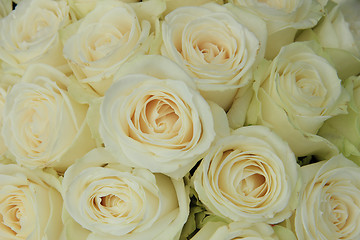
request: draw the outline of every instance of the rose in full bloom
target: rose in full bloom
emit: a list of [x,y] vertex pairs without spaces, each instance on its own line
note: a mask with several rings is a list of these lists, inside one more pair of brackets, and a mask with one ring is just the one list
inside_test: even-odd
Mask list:
[[326,121],[322,127],[319,131],[319,135],[320,135],[328,139],[337,146],[342,154],[346,157],[354,161],[360,166],[360,76],[352,76],[344,82],[344,86],[346,90],[350,93],[351,98],[348,107],[348,113],[339,115]]
[[57,178],[52,174],[43,172],[39,170],[34,170],[30,171],[17,165],[12,164],[6,165],[0,164],[0,176],[1,180],[0,187],[0,214],[1,218],[0,225],[0,233],[1,239],[8,240],[18,240],[59,239],[63,226],[61,219],[61,213],[63,202],[61,195],[58,191],[60,184]]
[[[300,42],[291,44],[283,48],[275,59],[270,63],[264,62],[261,67],[257,70],[254,86],[255,93],[246,114],[246,119],[245,124],[256,124],[265,125],[271,128],[287,142],[297,156],[302,156],[313,154],[325,157],[339,153],[337,150],[330,142],[316,134],[324,121],[334,116],[341,114],[346,113],[346,103],[348,102],[349,96],[341,85],[341,81],[338,77],[336,71],[326,59],[316,54],[316,52],[309,44]],[[241,106],[242,102],[241,97],[237,101],[240,106],[234,107],[228,114],[232,127],[238,127],[243,123],[238,121],[243,114]]]
[[48,65],[38,64],[29,66],[22,78],[22,81],[14,84],[9,92],[6,96],[3,117],[2,136],[9,151],[14,155],[17,162],[30,168],[55,167],[61,171],[70,165],[74,160],[83,155],[96,145],[90,135],[90,131],[85,121],[87,106],[76,102],[67,94],[66,85],[67,77],[60,71]]
[[339,155],[330,159],[301,167],[301,171],[304,182],[298,206],[296,210],[294,223],[296,234],[299,239],[360,239],[360,230],[358,226],[360,225],[360,167],[344,157],[343,155]]
[[80,226],[68,219],[64,219],[65,229],[65,234],[69,240],[79,239],[80,233],[84,234],[82,239],[112,239],[116,240],[129,239],[178,239],[182,228],[187,219],[190,200],[182,179],[174,180],[162,174],[155,174],[145,169],[138,169],[124,166],[114,159],[112,155],[102,148],[93,150],[69,168],[65,173],[63,181],[63,190],[64,204],[68,213]]
[[66,1],[62,0],[57,1],[39,0],[22,0],[10,14],[0,20],[0,59],[13,66],[19,67],[24,69],[31,63],[44,63],[58,67],[63,66],[66,62],[62,55],[62,45],[59,34],[59,30],[70,22],[69,17],[69,10]]
[[205,224],[195,236],[190,239],[193,240],[223,240],[234,239],[253,240],[257,239],[272,240],[277,240],[279,239],[270,225],[263,223],[236,222],[232,222],[228,224],[223,222],[219,221],[217,222],[209,222]]
[[252,69],[256,64],[264,55],[264,50],[266,42],[266,30],[265,23],[255,15],[229,4],[221,5],[210,3],[200,6],[180,7],[169,13],[162,24],[162,37],[163,41],[161,49],[161,54],[168,57],[177,63],[191,75],[195,80],[199,89],[204,97],[216,103],[225,109],[229,108],[238,89],[243,87],[247,87],[252,78]]
[[191,85],[192,81],[179,66],[164,57],[156,56],[147,56],[136,61],[132,65],[123,66],[126,72],[133,71],[144,72],[148,74],[127,74],[118,78],[106,93],[100,108],[100,134],[107,148],[125,164],[131,166],[147,168],[154,172],[159,172],[175,178],[181,178],[199,161],[210,146],[215,136],[214,122],[210,106],[200,94]]
[[140,21],[133,8],[128,4],[118,1],[99,1],[95,8],[83,18],[77,30],[65,43],[63,53],[75,75],[75,76],[80,83],[91,88],[100,95],[103,95],[113,81],[112,77],[121,65],[134,55],[144,53],[149,50],[151,37],[150,36],[150,22],[145,20]]
[[278,53],[281,47],[293,42],[296,33],[298,29],[307,29],[315,26],[324,14],[324,6],[328,0],[281,0],[277,1],[269,0],[230,0],[230,2],[238,6],[244,7],[254,12],[266,21],[268,30],[268,38],[265,56],[270,59],[274,58]]
[[278,223],[290,217],[296,206],[297,202],[300,181],[298,175],[299,168],[297,164],[295,156],[287,144],[273,132],[264,126],[250,126],[237,129],[231,135],[219,139],[208,152],[193,176],[193,183],[196,191],[201,202],[214,214],[233,221],[261,222],[270,223]]

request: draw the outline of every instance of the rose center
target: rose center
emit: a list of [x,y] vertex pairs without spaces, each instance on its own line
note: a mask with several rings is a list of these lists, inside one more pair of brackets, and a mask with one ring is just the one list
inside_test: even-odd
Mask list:
[[264,196],[267,190],[266,181],[265,177],[261,174],[257,172],[261,169],[257,168],[259,167],[250,166],[245,169],[243,175],[244,173],[245,178],[241,181],[238,187],[238,190],[243,192],[246,196],[256,197],[256,198]]

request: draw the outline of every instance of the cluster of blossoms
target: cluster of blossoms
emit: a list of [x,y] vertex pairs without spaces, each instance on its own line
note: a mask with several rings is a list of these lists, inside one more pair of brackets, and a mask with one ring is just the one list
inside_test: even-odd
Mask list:
[[223,240],[232,239],[300,240],[317,239],[360,239],[360,14],[360,2],[356,0],[195,0],[0,0],[0,180],[0,239],[120,240],[141,239]]

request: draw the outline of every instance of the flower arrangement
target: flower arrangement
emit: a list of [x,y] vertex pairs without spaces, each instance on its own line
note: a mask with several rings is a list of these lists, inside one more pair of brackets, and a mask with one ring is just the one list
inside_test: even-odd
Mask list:
[[129,239],[180,239],[184,240],[257,239],[297,240],[318,239],[360,239],[360,28],[360,2],[356,0],[313,0],[271,1],[249,0],[19,0],[0,0],[0,211],[0,239],[122,240]]

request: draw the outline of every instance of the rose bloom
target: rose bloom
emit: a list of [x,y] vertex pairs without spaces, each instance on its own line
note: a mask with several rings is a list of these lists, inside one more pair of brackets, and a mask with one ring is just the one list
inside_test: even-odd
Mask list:
[[58,67],[65,65],[66,61],[62,56],[62,44],[59,35],[59,30],[69,23],[69,10],[66,1],[31,0],[24,0],[19,2],[15,10],[5,17],[0,20],[0,58],[4,61],[11,65],[25,69],[31,63],[44,63]]
[[84,154],[95,146],[86,123],[84,120],[86,115],[87,105],[83,105],[76,102],[68,95],[66,88],[66,83],[68,80],[65,75],[51,66],[39,64],[29,66],[23,77],[21,82],[15,84],[6,96],[3,117],[2,137],[9,151],[14,155],[17,162],[30,168],[56,167],[58,171],[63,171],[67,167],[76,159]]
[[121,165],[106,150],[99,148],[92,151],[66,170],[63,181],[63,196],[66,209],[73,219],[85,229],[68,219],[64,219],[65,227],[65,236],[69,239],[79,239],[80,234],[83,234],[81,239],[152,239],[178,239],[182,228],[188,218],[190,200],[182,179],[174,180],[162,174],[151,173],[149,170],[132,168]]
[[180,65],[184,69],[194,78],[201,93],[205,98],[215,102],[225,109],[229,108],[237,91],[239,88],[248,86],[252,78],[251,74],[253,67],[264,55],[264,49],[266,41],[266,30],[265,23],[255,15],[229,4],[221,5],[210,3],[197,7],[180,7],[169,13],[162,24],[162,36],[163,42],[161,48],[161,54],[171,59]]
[[127,74],[118,78],[106,93],[100,108],[100,134],[106,147],[123,163],[130,166],[147,168],[154,172],[159,172],[175,178],[181,178],[200,160],[211,144],[215,136],[214,123],[211,109],[209,105],[199,93],[191,87],[193,83],[189,77],[176,64],[161,56],[146,56],[134,62],[133,66],[129,65],[124,66],[125,71],[130,72],[134,70],[146,72],[155,76],[140,74]]
[[260,239],[269,240],[277,240],[279,239],[270,225],[263,223],[234,222],[228,224],[218,221],[220,222],[208,222],[202,227],[198,233],[191,238],[191,240],[233,240],[237,239],[248,240],[262,240]]
[[337,146],[342,154],[349,159],[352,160],[360,166],[360,76],[352,76],[344,82],[344,86],[346,90],[350,93],[351,98],[348,107],[348,113],[339,115],[327,120],[319,131],[319,135],[320,135],[328,139]]
[[0,164],[0,176],[1,180],[0,187],[0,214],[1,218],[0,227],[0,233],[1,239],[8,240],[17,240],[59,239],[63,226],[61,219],[61,214],[63,201],[61,196],[58,191],[60,184],[58,180],[54,175],[37,170],[30,171],[17,165],[12,164],[6,165]]
[[304,183],[302,189],[299,205],[296,210],[294,224],[298,240],[307,239],[360,239],[360,167],[344,157],[343,155],[338,155],[327,161],[323,161],[301,167],[301,171]]
[[[284,139],[290,145],[296,156],[303,156],[314,154],[324,157],[337,154],[337,149],[325,139],[316,135],[325,120],[340,114],[346,113],[346,104],[348,100],[348,96],[343,88],[335,70],[326,59],[320,56],[306,43],[294,43],[283,48],[275,59],[270,63],[264,62],[255,73],[257,77],[254,84],[254,88],[255,93],[246,114],[246,118],[245,125],[250,124],[258,124],[268,126]],[[241,122],[237,122],[243,114],[242,98],[237,98],[238,103],[233,105],[228,114],[232,127],[236,127],[241,126]]]
[[115,0],[113,1],[100,1],[96,6],[81,22],[76,32],[65,42],[63,53],[75,75],[78,81],[83,85],[88,87],[100,95],[103,95],[113,81],[112,76],[124,62],[134,55],[144,53],[149,49],[151,37],[149,36],[151,24],[145,20],[140,22],[133,8],[128,4]]
[[244,7],[256,14],[266,21],[268,30],[268,38],[265,57],[271,59],[277,55],[282,46],[284,46],[293,42],[296,33],[298,29],[307,29],[315,26],[324,14],[324,6],[328,0],[323,1],[313,0],[281,0],[277,1],[269,0],[230,0],[230,2],[238,6]]
[[237,129],[231,135],[219,139],[208,152],[193,176],[193,184],[200,200],[210,211],[217,215],[233,221],[262,222],[269,223],[278,223],[290,217],[296,206],[300,181],[298,177],[298,167],[295,156],[287,144],[279,137],[264,126],[250,126]]
[[359,39],[356,39],[356,32],[352,32],[351,26],[345,19],[345,17],[339,5],[335,5],[330,8],[328,13],[318,25],[312,29],[307,29],[300,34],[296,39],[298,41],[304,41],[315,40],[319,42],[329,56],[340,78],[344,80],[353,75],[358,75],[360,72],[360,33],[359,35]]

